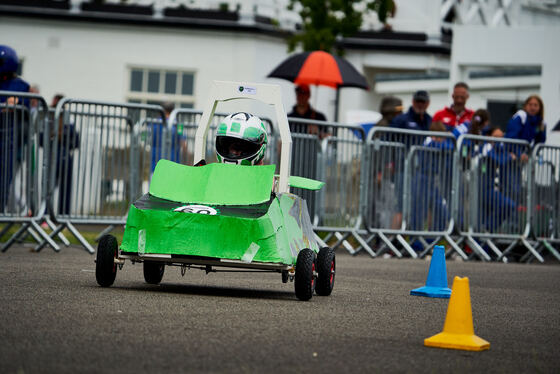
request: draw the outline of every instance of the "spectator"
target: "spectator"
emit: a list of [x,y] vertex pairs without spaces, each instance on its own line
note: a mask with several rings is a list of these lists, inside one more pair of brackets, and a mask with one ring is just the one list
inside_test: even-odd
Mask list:
[[[17,75],[17,69],[19,65],[19,59],[15,50],[8,46],[4,45],[0,45],[0,90],[5,91],[28,92],[30,91],[30,85],[24,80]],[[0,103],[9,102],[9,98],[5,97],[0,97]],[[23,104],[28,106],[28,102]],[[17,104],[16,102],[12,102],[12,104]]]
[[[546,142],[546,125],[543,120],[544,116],[544,108],[542,100],[538,95],[531,95],[525,101],[522,109],[517,112],[510,120],[507,125],[505,134],[505,138],[524,140],[528,142],[530,146]],[[523,188],[523,170],[529,159],[528,153],[529,149],[527,146],[512,144],[508,144],[507,149],[513,161],[510,163],[508,187],[506,194],[512,200],[518,202],[524,201],[525,196],[525,192]]]
[[428,131],[433,118],[426,112],[430,102],[430,100],[428,92],[424,90],[420,90],[415,92],[412,99],[412,104],[408,111],[395,117],[391,122],[391,126],[394,127],[404,129]]
[[[296,94],[296,103],[293,107],[292,110],[287,117],[308,119],[320,121],[326,121],[326,118],[324,114],[315,110],[310,104],[309,100],[311,95],[309,85],[302,84],[297,86],[295,90]],[[291,122],[290,127],[291,132],[296,133],[318,134],[321,139],[329,135],[325,126],[320,128],[316,125],[300,124],[295,124]]]
[[456,126],[451,131],[456,138],[463,134],[483,135],[483,130],[489,126],[490,120],[490,113],[485,109],[478,109],[473,115],[471,119]]
[[[505,138],[525,140],[532,145],[539,143],[544,143],[546,140],[546,125],[544,121],[544,108],[542,99],[537,95],[530,95],[525,101],[522,109],[517,112],[509,121],[506,128]],[[527,153],[521,153],[521,161],[525,163],[528,159]]]
[[165,133],[163,129],[166,125],[172,111],[174,110],[175,104],[171,102],[166,102],[161,105],[164,111],[166,121],[152,124],[152,145],[151,150],[152,154],[151,161],[151,174],[155,169],[156,165],[159,160],[163,158],[168,159],[174,162],[180,162],[181,158],[181,153],[186,156],[186,138],[183,126],[178,128],[177,124],[173,124],[171,136],[171,148],[169,151],[169,156],[163,154],[163,150],[164,144],[163,137]]
[[[454,144],[450,138],[436,136],[432,135],[426,138],[424,145],[425,149],[418,152],[418,171],[414,173],[411,179],[411,189],[412,193],[410,226],[414,230],[440,231],[445,229],[448,223],[451,200],[452,163]],[[446,127],[440,122],[433,122],[428,131],[446,133]]]
[[[0,211],[7,209],[8,199],[14,173],[20,160],[22,149],[17,149],[17,145],[21,142],[17,139],[25,140],[24,132],[26,126],[15,126],[14,121],[16,116],[9,115],[10,108],[0,108],[0,163],[1,167],[0,172]],[[19,64],[19,60],[16,51],[10,47],[5,45],[0,45],[0,90],[6,91],[29,92],[29,84],[21,78],[17,76],[17,69]],[[6,104],[9,106],[17,105],[19,101],[16,97],[0,96],[0,104]],[[29,106],[29,100],[23,100],[22,105]]]
[[[499,229],[503,222],[513,217],[518,217],[514,214],[516,210],[523,211],[524,207],[517,204],[515,200],[509,197],[511,194],[509,190],[513,187],[511,177],[511,168],[514,158],[508,151],[504,143],[489,142],[484,145],[482,149],[479,169],[479,202],[478,204],[479,216],[478,222],[482,223],[488,231],[496,233]],[[491,126],[486,128],[485,134],[495,138],[501,138],[505,135],[499,127]]]
[[[37,99],[31,99],[30,102],[30,111],[32,114],[36,114],[38,112],[39,108],[39,100]],[[30,86],[29,91],[30,93],[38,95],[40,94],[40,90],[38,85],[35,84]]]
[[[68,215],[70,212],[72,192],[73,174],[73,153],[74,149],[79,148],[80,142],[80,137],[74,124],[69,122],[64,112],[61,112],[58,124],[58,130],[56,150],[56,179],[58,186],[59,193],[58,202],[58,213]],[[58,93],[53,98],[51,102],[51,108],[55,109],[59,102],[64,98],[63,94]]]
[[326,121],[325,115],[319,112],[312,108],[309,102],[311,94],[309,85],[303,84],[297,86],[295,90],[296,96],[296,103],[293,107],[291,112],[288,115],[288,117],[300,118],[311,119],[315,120]]
[[[295,90],[296,94],[296,103],[291,112],[287,115],[290,119],[290,129],[292,133],[292,155],[291,166],[292,174],[313,179],[317,179],[318,162],[318,157],[321,151],[321,145],[319,141],[326,138],[329,135],[328,126],[320,126],[316,124],[298,123],[296,119],[298,118],[322,121],[326,121],[325,115],[315,110],[309,103],[310,95],[310,86],[303,84],[297,86]],[[297,189],[293,191],[307,201],[309,212],[312,220],[314,219],[316,206],[315,202],[316,198],[316,192],[302,189]]]
[[469,88],[467,84],[463,82],[459,82],[454,85],[454,87],[452,96],[453,102],[449,107],[446,107],[436,112],[433,117],[433,122],[442,122],[446,127],[449,130],[460,124],[470,120],[474,113],[473,110],[466,108],[466,103],[469,97]]
[[382,115],[382,119],[377,122],[376,126],[389,126],[395,117],[401,114],[403,108],[401,99],[396,97],[389,96],[383,98],[381,102],[379,111]]
[[[394,157],[385,158],[387,147],[373,151],[380,154],[371,156],[375,159],[384,161],[374,163],[374,173],[371,187],[368,192],[370,201],[372,206],[371,211],[375,213],[371,218],[375,220],[376,225],[393,229],[400,229],[402,222],[402,192],[403,174],[404,152],[394,152],[389,153]],[[378,111],[382,114],[382,119],[377,122],[373,127],[388,127],[393,119],[402,113],[403,106],[400,98],[392,96],[387,96],[382,98]],[[394,137],[393,133],[383,131],[376,134],[375,138],[392,142]]]

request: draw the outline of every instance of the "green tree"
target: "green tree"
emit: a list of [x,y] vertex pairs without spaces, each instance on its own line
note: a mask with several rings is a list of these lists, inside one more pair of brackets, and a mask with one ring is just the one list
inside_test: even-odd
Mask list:
[[361,10],[357,12],[356,8],[378,11],[379,18],[384,24],[388,14],[394,13],[394,0],[291,0],[287,8],[292,11],[297,3],[301,8],[299,13],[302,20],[302,30],[289,39],[288,48],[291,53],[297,46],[301,46],[304,51],[321,50],[342,55],[344,51],[337,44],[337,39],[355,35],[361,27],[363,19]]

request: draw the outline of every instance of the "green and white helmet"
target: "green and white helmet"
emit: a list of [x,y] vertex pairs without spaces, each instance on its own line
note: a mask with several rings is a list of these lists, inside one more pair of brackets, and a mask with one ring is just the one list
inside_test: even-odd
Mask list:
[[242,165],[256,165],[264,158],[267,142],[267,134],[266,129],[260,118],[249,113],[243,112],[237,112],[225,117],[219,126],[216,135],[215,145],[218,161],[224,163],[230,163]]

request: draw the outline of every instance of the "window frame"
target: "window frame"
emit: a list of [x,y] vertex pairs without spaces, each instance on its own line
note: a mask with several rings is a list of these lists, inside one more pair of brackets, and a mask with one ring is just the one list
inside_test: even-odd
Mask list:
[[[157,67],[146,65],[128,65],[126,72],[126,90],[125,98],[126,102],[138,102],[142,103],[155,102],[174,102],[176,108],[189,107],[194,108],[196,101],[196,71],[191,69],[164,67]],[[149,72],[159,72],[158,92],[148,92],[148,80]],[[166,81],[167,73],[172,73],[176,74],[175,89],[175,94],[165,92],[166,86]],[[192,76],[192,94],[188,95],[182,94],[183,75],[185,74]],[[134,71],[140,71],[142,74],[141,91],[132,91],[132,76]]]

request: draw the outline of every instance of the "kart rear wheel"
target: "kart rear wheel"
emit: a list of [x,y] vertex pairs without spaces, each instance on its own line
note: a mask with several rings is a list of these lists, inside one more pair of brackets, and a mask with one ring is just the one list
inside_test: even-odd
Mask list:
[[144,277],[145,281],[150,284],[159,284],[163,278],[165,267],[164,263],[149,261],[144,261],[143,265],[143,269]]
[[96,279],[98,284],[103,287],[108,287],[113,284],[116,276],[117,269],[117,265],[114,260],[117,256],[118,245],[115,237],[111,235],[104,235],[99,241],[96,258]]
[[299,253],[297,257],[295,273],[295,289],[296,297],[301,300],[304,301],[311,299],[315,288],[315,252],[308,248],[304,248]]
[[324,296],[329,296],[332,291],[334,286],[336,265],[335,254],[334,250],[328,247],[323,247],[319,252],[317,258],[317,269],[318,275],[316,283],[316,287],[315,291],[317,295]]

